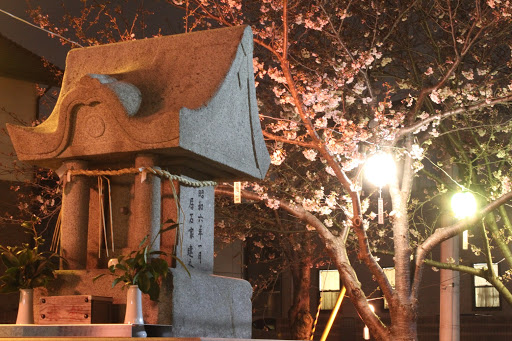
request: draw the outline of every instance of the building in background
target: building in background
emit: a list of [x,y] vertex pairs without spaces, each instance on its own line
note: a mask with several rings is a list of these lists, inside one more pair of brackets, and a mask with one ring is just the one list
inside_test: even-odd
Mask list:
[[[45,86],[55,86],[59,83],[55,75],[40,57],[0,34],[0,223],[0,244],[5,245],[14,245],[28,241],[29,236],[20,229],[17,224],[9,223],[9,219],[1,219],[11,214],[15,214],[17,202],[16,192],[12,191],[10,187],[15,187],[28,180],[32,179],[33,174],[28,166],[20,164],[17,160],[11,143],[5,127],[6,123],[26,124],[30,126],[39,116],[39,96],[36,84],[41,84]],[[16,313],[18,305],[18,293],[2,296],[2,308],[0,312],[0,323],[13,322],[16,318]],[[20,168],[28,169],[29,171],[19,171]]]

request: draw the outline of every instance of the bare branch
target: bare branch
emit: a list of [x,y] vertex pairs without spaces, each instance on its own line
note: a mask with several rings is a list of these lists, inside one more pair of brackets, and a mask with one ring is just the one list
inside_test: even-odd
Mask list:
[[443,228],[439,228],[420,245],[419,246],[416,253],[416,267],[412,292],[411,295],[413,298],[417,298],[419,287],[421,280],[424,263],[427,254],[432,251],[433,248],[442,242],[460,233],[492,211],[498,208],[506,203],[510,200],[512,200],[512,190],[490,203],[472,217],[460,221],[448,227]]

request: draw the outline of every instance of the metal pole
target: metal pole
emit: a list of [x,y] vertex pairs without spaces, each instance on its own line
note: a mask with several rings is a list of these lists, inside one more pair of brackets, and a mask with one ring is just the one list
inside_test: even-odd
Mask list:
[[[450,270],[440,269],[440,318],[439,341],[460,341],[460,285],[459,272]],[[441,243],[441,261],[445,262],[453,260],[458,264],[459,254],[459,238],[456,236]]]
[[320,340],[321,341],[325,341],[329,333],[333,323],[336,317],[344,297],[346,290],[345,286],[343,286],[334,308],[331,313],[330,317],[328,321],[325,329]]

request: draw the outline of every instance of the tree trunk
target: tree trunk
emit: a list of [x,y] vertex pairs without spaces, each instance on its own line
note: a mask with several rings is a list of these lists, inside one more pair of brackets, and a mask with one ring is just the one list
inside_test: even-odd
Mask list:
[[297,264],[292,264],[291,269],[293,280],[293,304],[289,311],[289,320],[290,324],[291,338],[297,340],[309,340],[312,327],[314,321],[310,313],[310,294],[309,294],[311,278],[311,271],[312,263],[311,258],[308,257]]
[[396,341],[417,341],[417,314],[413,311],[413,307],[410,305],[408,306],[400,305],[392,315],[392,322],[390,326],[391,334],[389,340]]

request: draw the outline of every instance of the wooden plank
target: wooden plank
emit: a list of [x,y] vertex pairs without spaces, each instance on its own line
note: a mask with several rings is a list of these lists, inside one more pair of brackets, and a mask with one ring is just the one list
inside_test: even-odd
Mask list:
[[111,305],[113,298],[109,297],[86,295],[72,295],[68,296],[53,296],[41,297],[39,304],[40,317],[39,324],[80,324],[103,323],[110,323],[112,318],[111,313],[112,310]]

